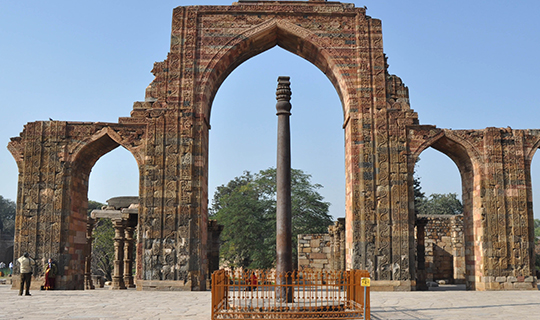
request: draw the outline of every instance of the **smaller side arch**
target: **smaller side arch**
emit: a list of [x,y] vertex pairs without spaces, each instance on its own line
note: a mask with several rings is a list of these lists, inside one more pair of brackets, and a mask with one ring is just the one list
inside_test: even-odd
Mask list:
[[[409,145],[412,146],[409,150],[409,158],[410,174],[413,174],[415,162],[423,151],[430,147],[448,156],[457,166],[461,176],[464,224],[465,244],[465,273],[467,289],[476,289],[476,275],[481,274],[482,262],[477,260],[476,257],[481,257],[481,243],[474,240],[481,239],[483,232],[482,224],[481,215],[477,214],[482,208],[475,208],[474,193],[475,188],[480,184],[479,172],[481,155],[472,143],[462,138],[451,130],[443,129],[438,129],[433,126],[415,126],[410,128],[408,139]],[[414,214],[413,210],[410,214]]]
[[[123,135],[130,132],[132,128],[127,128],[123,131],[110,126],[106,126],[89,136],[73,145],[73,152],[69,155],[65,180],[67,186],[64,193],[65,198],[63,202],[65,206],[62,214],[63,233],[67,233],[62,237],[68,252],[63,252],[63,266],[67,265],[71,283],[66,285],[66,288],[83,288],[85,258],[91,251],[86,237],[72,237],[68,234],[86,234],[88,217],[87,211],[88,207],[88,190],[90,173],[95,164],[101,157],[120,146],[128,150],[135,157],[138,167],[139,180],[142,160],[133,151],[138,148],[126,143],[131,139],[125,139]],[[92,129],[93,124],[89,124],[87,129]],[[77,137],[72,137],[72,141],[76,141]]]
[[533,158],[536,153],[536,152],[540,146],[540,137],[536,137],[536,138],[532,144],[532,147],[531,147],[526,155],[526,159],[530,165],[531,162],[532,163]]
[[91,169],[98,159],[104,155],[120,146],[122,146],[132,154],[137,162],[139,167],[142,163],[142,158],[138,151],[137,153],[137,148],[127,144],[125,139],[116,131],[110,127],[104,127],[83,141],[77,143],[71,156],[71,161],[75,167],[87,169]]

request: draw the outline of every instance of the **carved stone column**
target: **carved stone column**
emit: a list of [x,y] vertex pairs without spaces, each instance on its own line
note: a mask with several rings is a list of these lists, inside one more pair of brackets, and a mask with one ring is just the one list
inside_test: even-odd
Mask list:
[[135,228],[131,223],[129,223],[125,228],[124,252],[124,282],[126,287],[131,288],[135,288],[134,280],[132,275],[133,261],[133,245],[134,241],[133,236]]
[[112,280],[112,290],[123,289],[127,289],[124,280],[123,276],[124,266],[124,234],[125,224],[124,220],[120,219],[113,219],[113,224],[115,231],[115,236],[114,240],[115,252],[114,268]]
[[92,254],[92,243],[94,238],[92,236],[94,225],[95,227],[96,220],[88,216],[87,222],[86,239],[86,244],[85,267],[85,272],[84,276],[85,282],[84,288],[87,290],[95,289],[95,286],[93,285],[91,268]]
[[[285,278],[281,281],[278,280],[282,285],[292,283],[290,276],[292,272],[292,225],[291,202],[291,161],[290,138],[290,126],[291,94],[289,77],[279,77],[276,95],[277,103],[276,105],[278,120],[277,162],[276,167],[277,175],[276,179],[277,189],[276,218],[277,222],[276,229],[276,270],[278,274]],[[292,287],[291,290],[281,290],[277,292],[278,296],[282,301],[291,302],[293,298]]]
[[427,291],[428,289],[426,281],[425,251],[425,227],[428,222],[426,218],[417,218],[416,222],[417,232],[417,261],[418,265],[417,269],[417,273],[416,290],[421,291]]

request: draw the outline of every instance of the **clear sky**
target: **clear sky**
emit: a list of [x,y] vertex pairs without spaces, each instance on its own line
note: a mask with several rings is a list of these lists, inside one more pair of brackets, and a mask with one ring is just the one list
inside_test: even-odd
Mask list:
[[[17,188],[17,167],[6,146],[10,138],[19,135],[25,123],[40,120],[93,121],[117,122],[118,117],[129,116],[133,102],[144,100],[145,87],[154,79],[150,71],[154,62],[165,60],[169,47],[172,9],[177,6],[200,4],[230,5],[232,1],[203,0],[199,1],[0,1],[0,108],[3,117],[0,131],[0,174],[0,195],[15,201]],[[383,20],[383,39],[391,73],[400,76],[409,88],[411,106],[419,115],[420,123],[455,129],[481,129],[487,127],[540,128],[538,76],[540,72],[540,24],[537,16],[540,11],[540,1],[513,1],[481,0],[433,1],[372,0],[368,1],[348,1],[359,7],[368,6],[367,15]],[[344,216],[344,148],[341,105],[335,90],[322,72],[308,62],[279,48],[274,48],[245,62],[228,77],[219,90],[212,108],[210,140],[210,199],[215,188],[247,170],[255,172],[275,165],[276,128],[275,103],[276,78],[281,75],[291,75],[292,98],[292,165],[311,174],[313,182],[323,184],[321,192],[331,204],[331,213],[335,218]],[[138,173],[134,159],[127,151],[118,148],[98,161],[90,176],[89,199],[103,202],[112,196],[138,194]],[[425,194],[454,192],[461,194],[458,169],[449,158],[433,150],[421,154],[418,171]],[[540,203],[540,160],[536,155],[532,168],[535,203]],[[540,218],[540,204],[537,204],[535,217]]]

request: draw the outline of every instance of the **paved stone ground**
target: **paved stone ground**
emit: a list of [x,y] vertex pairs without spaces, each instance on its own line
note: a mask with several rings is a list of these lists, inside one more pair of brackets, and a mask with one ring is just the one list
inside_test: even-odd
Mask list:
[[[175,319],[198,319],[205,320],[210,319],[210,292],[144,292],[133,290],[114,291],[105,289],[98,289],[90,291],[32,291],[32,296],[18,296],[18,291],[10,289],[11,285],[0,285],[0,319]],[[372,319],[501,319],[519,320],[524,319],[540,319],[540,291],[521,291],[491,292],[457,291],[451,286],[444,286],[445,291],[413,292],[373,292],[371,301],[372,309]]]

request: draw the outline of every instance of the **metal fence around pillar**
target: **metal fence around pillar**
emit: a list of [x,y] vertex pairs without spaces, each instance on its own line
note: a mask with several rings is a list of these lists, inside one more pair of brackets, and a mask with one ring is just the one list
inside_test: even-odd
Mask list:
[[[369,296],[370,290],[361,286],[361,278],[369,278],[369,273],[364,270],[336,271],[297,271],[283,275],[278,274],[274,271],[262,270],[234,271],[218,270],[212,274],[212,319],[322,319],[370,319]],[[293,290],[293,302],[288,302],[278,298],[280,290]],[[281,277],[291,278],[282,281]],[[364,301],[366,305],[364,317]],[[366,296],[364,300],[364,292]]]

